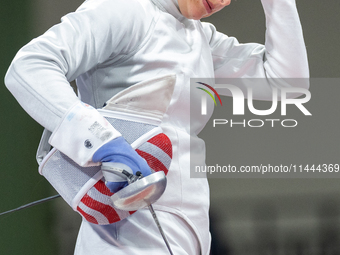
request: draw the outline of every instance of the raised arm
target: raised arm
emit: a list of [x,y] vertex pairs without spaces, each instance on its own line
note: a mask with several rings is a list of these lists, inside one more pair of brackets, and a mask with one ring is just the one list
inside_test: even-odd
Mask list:
[[[214,61],[215,74],[216,78],[309,78],[309,72],[307,55],[303,37],[302,30],[296,6],[295,0],[262,0],[262,4],[265,12],[266,20],[266,36],[265,45],[253,43],[240,44],[235,38],[227,36],[219,32],[210,24],[203,24],[207,35],[210,36],[210,44]],[[270,86],[265,85],[256,89],[254,97],[260,99],[270,99],[271,95]],[[308,82],[301,82],[301,87],[308,88]]]

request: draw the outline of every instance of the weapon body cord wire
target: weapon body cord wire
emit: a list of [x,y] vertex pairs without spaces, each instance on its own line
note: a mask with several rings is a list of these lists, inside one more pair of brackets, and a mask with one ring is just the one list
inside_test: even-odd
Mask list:
[[58,194],[56,195],[55,195],[39,200],[26,204],[11,210],[0,213],[0,216],[11,213],[28,208],[45,202],[55,199],[59,197],[62,197]]

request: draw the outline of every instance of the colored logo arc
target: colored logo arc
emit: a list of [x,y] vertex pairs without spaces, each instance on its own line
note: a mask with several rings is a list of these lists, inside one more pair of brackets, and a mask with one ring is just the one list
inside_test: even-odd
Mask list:
[[[201,82],[197,82],[197,83],[205,86],[210,89],[210,90],[214,92],[214,93],[217,97],[218,98],[221,105],[222,107],[222,102],[220,97],[216,90],[211,86],[207,84]],[[206,92],[206,93],[210,95],[210,96],[213,100],[215,104],[216,105],[217,105],[216,101],[214,97],[208,90],[198,87],[197,88],[202,90]]]

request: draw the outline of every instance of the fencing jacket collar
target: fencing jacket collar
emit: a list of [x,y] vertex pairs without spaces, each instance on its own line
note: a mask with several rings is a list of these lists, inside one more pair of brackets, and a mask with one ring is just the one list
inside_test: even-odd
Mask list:
[[177,19],[181,21],[185,19],[187,19],[179,12],[178,0],[151,0],[158,8],[166,12],[167,12],[173,16]]

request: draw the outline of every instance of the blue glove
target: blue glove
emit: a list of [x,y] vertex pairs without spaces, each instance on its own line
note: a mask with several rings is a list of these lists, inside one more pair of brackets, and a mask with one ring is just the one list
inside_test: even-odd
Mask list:
[[[127,143],[123,137],[118,137],[99,148],[94,154],[92,158],[92,162],[110,162],[114,167],[126,170],[130,173],[135,175],[137,171],[141,172],[144,177],[151,174],[150,168],[144,159]],[[112,172],[112,174],[105,172],[103,172],[106,179],[106,186],[114,193],[118,191],[124,187],[128,184],[125,177],[123,178],[116,174]]]

